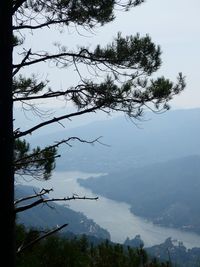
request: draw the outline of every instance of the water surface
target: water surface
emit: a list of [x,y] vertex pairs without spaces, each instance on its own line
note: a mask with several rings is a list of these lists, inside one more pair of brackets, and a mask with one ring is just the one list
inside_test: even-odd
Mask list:
[[[72,209],[76,211],[82,212],[89,218],[94,220],[98,224],[109,231],[111,236],[111,240],[115,242],[123,243],[127,237],[132,238],[139,234],[144,242],[146,247],[162,243],[169,237],[182,241],[187,248],[200,247],[200,235],[171,228],[157,226],[150,222],[131,213],[130,210],[130,206],[126,203],[111,200],[100,195],[98,201],[90,200],[75,200],[67,202],[62,202],[61,204],[67,205]],[[103,174],[84,173],[78,171],[74,172],[55,172],[52,177],[48,182],[32,180],[28,182],[23,181],[23,184],[33,185],[42,188],[53,188],[54,190],[49,197],[69,197],[75,194],[79,196],[96,197],[91,191],[80,186],[76,180],[79,178],[85,179],[92,176],[98,176]]]

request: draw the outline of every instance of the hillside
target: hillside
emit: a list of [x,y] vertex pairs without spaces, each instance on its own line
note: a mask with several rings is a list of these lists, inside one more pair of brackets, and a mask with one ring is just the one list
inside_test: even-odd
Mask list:
[[189,156],[186,157],[161,163],[158,163],[138,168],[131,168],[125,171],[121,171],[113,172],[105,176],[83,180],[79,179],[79,183],[83,186],[90,188],[94,192],[115,200],[127,202],[127,203],[131,204],[131,211],[137,215],[148,219],[158,224],[193,231],[200,233],[200,208],[199,204],[200,200],[200,156]]
[[[45,205],[41,205],[20,213],[17,216],[17,223],[21,223],[28,227],[44,228],[53,228],[57,225],[61,225],[67,223],[68,223],[66,230],[75,234],[84,234],[94,236],[100,238],[106,239],[110,239],[110,236],[107,230],[103,229],[92,220],[87,218],[86,216],[79,212],[76,212],[71,209],[55,203],[51,202],[49,206]],[[33,188],[29,186],[25,186],[17,185],[16,188],[16,198],[19,198],[33,194]]]

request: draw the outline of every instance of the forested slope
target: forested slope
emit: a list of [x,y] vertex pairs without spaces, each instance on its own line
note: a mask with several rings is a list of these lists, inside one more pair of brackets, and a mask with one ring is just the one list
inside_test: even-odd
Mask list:
[[156,223],[167,226],[170,226],[193,231],[200,233],[200,208],[199,204],[200,200],[200,156],[191,156],[160,163],[154,164],[144,167],[134,168],[121,172],[117,171],[101,177],[91,178],[84,180],[79,179],[79,183],[83,186],[88,187],[96,193],[118,201],[124,201],[131,204],[131,209],[134,214],[147,218]]

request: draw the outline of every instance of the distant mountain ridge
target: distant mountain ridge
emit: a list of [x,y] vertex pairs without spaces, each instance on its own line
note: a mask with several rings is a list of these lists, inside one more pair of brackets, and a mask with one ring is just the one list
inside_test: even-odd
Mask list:
[[64,145],[60,147],[59,152],[62,156],[57,161],[57,170],[67,171],[71,170],[75,170],[91,172],[112,172],[116,170],[127,169],[127,168],[143,166],[154,163],[182,157],[196,154],[200,156],[200,109],[191,109],[187,110],[171,110],[159,115],[152,113],[147,113],[142,121],[135,120],[134,123],[124,117],[119,117],[108,120],[94,122],[83,126],[72,129],[66,129],[39,137],[33,141],[39,145],[50,144],[71,136],[77,136],[83,139],[92,140],[101,136],[100,141],[108,146],[101,145],[97,143],[95,145],[83,144],[76,141],[71,143],[72,147]]
[[146,250],[149,254],[156,258],[159,258],[160,260],[169,261],[169,259],[172,264],[172,266],[183,267],[199,267],[200,259],[200,248],[198,248],[186,249],[182,243],[177,241],[175,241],[170,238],[167,238],[164,243],[148,248]]
[[196,232],[200,234],[200,160],[200,156],[190,156],[162,163],[158,163],[138,168],[131,168],[125,171],[117,171],[101,177],[91,178],[84,180],[78,179],[79,183],[83,186],[90,188],[94,193],[102,195],[114,200],[128,202],[131,206],[131,211],[137,215],[148,219],[160,225],[182,229]]
[[[160,260],[161,261],[167,261],[172,264],[168,266],[185,267],[199,267],[200,253],[200,248],[196,248],[188,249],[183,245],[183,243],[177,240],[173,240],[173,239],[169,237],[163,243],[150,247],[146,247],[145,250],[152,257]],[[140,236],[136,234],[135,238],[131,239],[127,238],[125,242],[124,243],[125,246],[134,247],[132,248],[139,247],[143,247],[143,242]]]
[[[76,212],[67,207],[51,202],[49,207],[46,205],[41,205],[19,213],[17,216],[17,223],[23,224],[27,227],[32,227],[45,229],[49,229],[54,228],[58,225],[62,225],[63,224],[68,223],[68,225],[65,229],[65,231],[71,232],[77,235],[81,235],[83,234],[99,238],[106,239],[110,239],[110,235],[108,231],[102,228],[92,220],[87,218],[85,215],[79,212]],[[26,196],[33,195],[34,191],[32,186],[17,185],[15,189],[16,198],[21,198]]]

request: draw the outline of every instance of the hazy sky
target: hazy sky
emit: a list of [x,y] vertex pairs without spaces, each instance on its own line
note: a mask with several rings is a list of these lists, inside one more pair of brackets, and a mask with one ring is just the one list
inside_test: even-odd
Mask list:
[[[79,29],[80,34],[73,28],[66,29],[64,33],[60,34],[55,28],[52,31],[47,29],[42,31],[38,30],[32,35],[27,35],[27,48],[30,46],[39,50],[44,50],[48,47],[50,52],[53,42],[57,41],[69,47],[75,47],[84,43],[87,45],[94,45],[99,43],[104,44],[110,42],[117,33],[119,31],[126,35],[134,34],[138,32],[142,35],[149,34],[154,42],[161,46],[163,63],[158,75],[163,75],[175,81],[178,72],[182,72],[186,77],[187,87],[184,93],[174,99],[172,103],[172,108],[187,108],[200,107],[200,94],[199,81],[200,59],[200,1],[198,0],[146,0],[146,3],[128,12],[117,12],[115,21],[103,27],[98,27],[93,34]],[[47,73],[52,85],[58,89],[66,89],[65,85],[74,79],[75,72],[69,75],[67,71],[54,68],[45,69],[43,64],[39,64],[32,69],[26,69],[26,71],[35,71],[45,78]],[[86,37],[80,35],[83,33]]]

